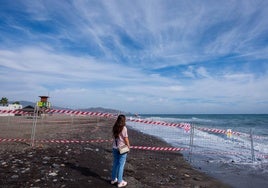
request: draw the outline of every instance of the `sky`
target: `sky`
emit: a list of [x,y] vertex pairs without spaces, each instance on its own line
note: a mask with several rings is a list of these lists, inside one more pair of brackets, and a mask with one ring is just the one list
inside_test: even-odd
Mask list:
[[0,0],[0,97],[7,97],[9,101],[28,101],[37,102],[40,95],[49,95],[52,106],[57,106],[75,109],[94,107],[105,107],[133,113],[157,113],[190,114],[197,113],[208,114],[215,113],[219,114],[240,113],[268,113],[268,0],[191,0],[140,0],[34,0]]

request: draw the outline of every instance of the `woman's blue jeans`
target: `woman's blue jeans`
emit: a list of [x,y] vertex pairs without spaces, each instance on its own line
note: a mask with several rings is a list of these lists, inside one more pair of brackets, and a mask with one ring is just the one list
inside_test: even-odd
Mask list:
[[119,183],[122,182],[123,178],[123,176],[124,168],[127,156],[127,153],[121,155],[118,150],[113,148],[113,159],[112,176],[112,180],[115,180],[117,178]]

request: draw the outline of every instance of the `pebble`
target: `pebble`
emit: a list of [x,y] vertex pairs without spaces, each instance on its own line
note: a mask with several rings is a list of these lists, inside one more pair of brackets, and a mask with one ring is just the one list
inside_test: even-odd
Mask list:
[[173,180],[175,180],[177,178],[173,175],[169,175],[169,178]]
[[185,173],[184,176],[189,178],[191,176]]
[[57,173],[56,172],[53,172],[49,173],[49,176],[57,176]]
[[196,177],[194,177],[193,180],[197,181],[201,181],[203,179]]
[[52,166],[53,168],[57,168],[57,170],[60,166],[60,165],[53,163]]
[[50,160],[50,157],[45,156],[43,159],[43,160],[47,160],[45,161]]
[[36,179],[35,182],[37,183],[41,181],[41,179]]
[[16,179],[20,177],[18,175],[14,175],[10,177],[13,179]]
[[91,148],[84,148],[84,150],[88,150],[93,151],[93,149]]

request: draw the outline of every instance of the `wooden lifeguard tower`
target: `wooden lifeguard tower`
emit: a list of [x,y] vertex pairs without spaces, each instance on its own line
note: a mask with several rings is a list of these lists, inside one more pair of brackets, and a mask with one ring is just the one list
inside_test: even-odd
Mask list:
[[48,114],[48,111],[46,110],[51,108],[51,104],[48,100],[49,96],[38,96],[40,97],[40,101],[37,102],[34,109],[34,113],[33,124],[31,138],[31,145],[34,146],[35,135],[36,129],[37,120],[40,115],[41,115],[43,119],[46,115],[47,112]]
[[40,97],[40,101],[38,101],[36,106],[37,108],[38,115],[43,114],[45,114],[47,109],[50,109],[51,108],[51,104],[48,100],[49,96],[38,96]]
[[48,100],[49,96],[38,96],[40,97],[40,101],[37,102],[37,106],[40,108],[44,108],[47,109],[51,107],[50,101],[49,103]]

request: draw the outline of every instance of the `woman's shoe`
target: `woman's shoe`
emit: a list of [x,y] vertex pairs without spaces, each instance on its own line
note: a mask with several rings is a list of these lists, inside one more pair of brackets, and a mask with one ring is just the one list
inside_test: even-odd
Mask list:
[[113,184],[117,183],[118,179],[116,178],[110,182],[112,183],[110,184],[115,185]]
[[127,182],[123,180],[122,182],[118,183],[117,187],[121,188],[119,187],[125,187],[127,184]]

